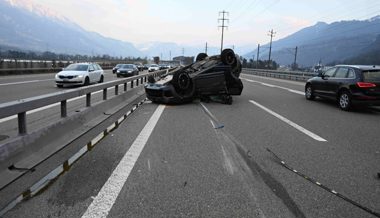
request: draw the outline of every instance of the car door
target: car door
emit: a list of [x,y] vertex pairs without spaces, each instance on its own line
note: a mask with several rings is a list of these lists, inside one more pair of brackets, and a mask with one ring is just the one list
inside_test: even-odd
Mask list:
[[94,67],[93,64],[90,64],[89,67],[89,74],[90,82],[92,83],[96,81],[96,72]]
[[324,72],[321,77],[319,77],[312,83],[314,91],[317,95],[328,96],[327,92],[328,88],[327,87],[329,79],[329,78],[333,77],[337,68],[335,67],[333,67]]
[[338,67],[333,77],[329,77],[327,81],[326,79],[326,94],[331,98],[336,98],[338,90],[339,90],[340,86],[341,86],[346,83],[349,68],[347,67]]

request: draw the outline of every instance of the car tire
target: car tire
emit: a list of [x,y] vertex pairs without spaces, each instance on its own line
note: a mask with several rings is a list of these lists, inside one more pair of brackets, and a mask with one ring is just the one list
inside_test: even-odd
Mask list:
[[224,64],[229,65],[233,65],[237,61],[236,58],[234,51],[231,49],[224,49],[221,54],[221,60]]
[[89,77],[86,77],[84,82],[84,86],[88,86],[90,83]]
[[195,89],[194,84],[188,73],[181,71],[177,71],[173,76],[172,83],[177,93],[178,94],[183,98],[188,98],[193,96]]
[[201,61],[207,58],[209,56],[205,53],[199,53],[196,58],[196,62]]
[[63,85],[61,84],[56,84],[57,88],[63,88]]
[[342,91],[339,93],[338,100],[338,104],[339,108],[345,111],[349,111],[351,109],[352,105],[352,99],[351,94],[347,91]]
[[102,74],[99,81],[99,83],[103,83],[104,81],[104,76]]
[[314,100],[315,98],[314,92],[312,87],[311,84],[307,84],[309,85],[306,85],[305,90],[305,98],[308,100]]

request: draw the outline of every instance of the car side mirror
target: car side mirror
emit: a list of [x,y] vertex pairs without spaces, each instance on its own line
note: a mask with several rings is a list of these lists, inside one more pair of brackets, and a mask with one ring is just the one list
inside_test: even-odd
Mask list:
[[88,73],[89,72],[93,72],[94,70],[93,69],[89,69]]

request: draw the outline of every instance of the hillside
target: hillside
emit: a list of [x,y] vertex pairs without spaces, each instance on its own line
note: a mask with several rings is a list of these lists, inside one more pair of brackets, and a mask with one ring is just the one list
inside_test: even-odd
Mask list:
[[[315,64],[320,60],[324,63],[337,62],[341,62],[347,59],[355,57],[364,52],[369,47],[373,45],[380,34],[380,28],[376,28],[380,26],[380,15],[371,19],[362,21],[342,21],[329,24],[320,22],[313,26],[305,28],[291,35],[279,40],[273,42],[272,49],[272,56],[274,60],[282,65],[288,65],[292,63],[294,59],[295,47],[298,46],[298,52],[297,61],[300,66],[311,66]],[[268,49],[264,49],[269,46],[269,44],[263,46],[260,58],[264,60],[268,58]],[[256,55],[257,51],[256,50],[245,55],[245,57],[252,58],[253,55]]]

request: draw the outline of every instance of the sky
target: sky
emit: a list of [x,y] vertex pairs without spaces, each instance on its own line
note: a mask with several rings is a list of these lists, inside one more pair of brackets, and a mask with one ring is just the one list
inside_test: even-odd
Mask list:
[[365,20],[380,14],[380,0],[253,0],[117,0],[27,0],[59,13],[87,30],[97,32],[105,36],[137,44],[151,42],[174,42],[181,45],[201,45],[207,42],[211,46],[219,46],[221,38],[221,28],[218,28],[218,18],[221,18],[219,12],[224,10],[229,12],[226,17],[229,21],[225,24],[229,28],[225,30],[224,43],[238,47],[268,43],[270,39],[268,32],[272,29],[276,32],[274,40],[282,38],[295,32],[305,27],[313,25],[320,21],[329,23],[342,20]]

